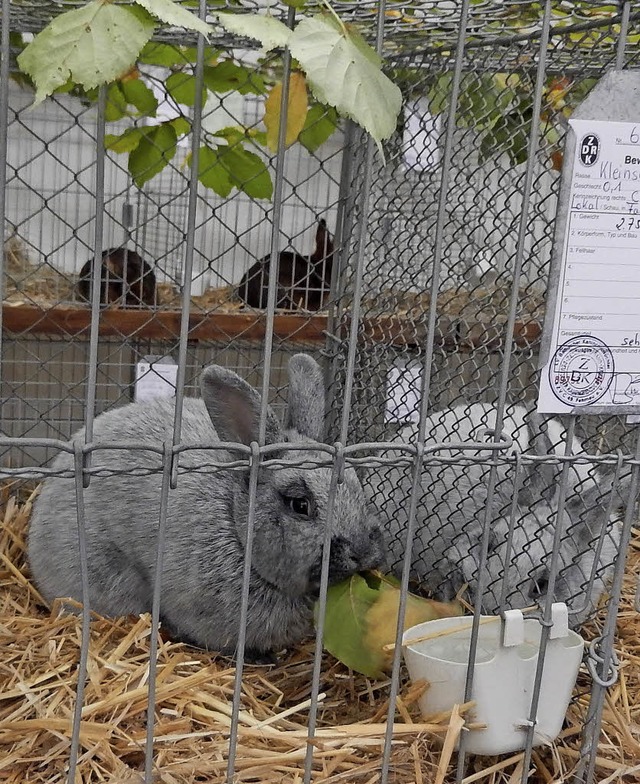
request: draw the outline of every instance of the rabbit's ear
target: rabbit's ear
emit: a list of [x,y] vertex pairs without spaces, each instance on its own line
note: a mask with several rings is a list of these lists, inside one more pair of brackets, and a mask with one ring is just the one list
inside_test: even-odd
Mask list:
[[[204,369],[201,376],[201,386],[202,396],[215,429],[221,441],[239,443],[247,445],[254,441],[258,441],[261,401],[259,393],[245,381],[232,371],[217,365],[212,365]],[[268,406],[267,411],[266,434],[265,443],[269,444],[284,440],[280,425],[273,411]]]
[[315,247],[313,257],[316,260],[331,256],[334,250],[332,238],[327,228],[326,220],[320,219],[316,230]]
[[[561,467],[545,461],[530,463],[519,494],[520,503],[531,505],[541,498],[552,500],[557,491],[559,474]],[[547,424],[543,416],[534,411],[529,413],[527,425],[529,440],[529,450],[534,454],[541,457],[546,456],[555,457],[555,452],[547,431]]]
[[291,357],[288,367],[289,377],[288,406],[285,424],[286,428],[296,430],[305,437],[318,441],[322,440],[324,431],[325,407],[324,378],[320,366],[311,356],[304,354],[297,354]]

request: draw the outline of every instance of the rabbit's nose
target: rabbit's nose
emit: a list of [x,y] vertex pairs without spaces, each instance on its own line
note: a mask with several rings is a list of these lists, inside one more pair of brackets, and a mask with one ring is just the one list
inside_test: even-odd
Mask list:
[[351,541],[339,536],[333,537],[331,545],[331,561],[335,568],[350,573],[379,567],[384,562],[384,555],[382,545],[382,534],[372,534],[356,541]]
[[538,600],[547,594],[549,583],[548,572],[545,570],[539,572],[532,577],[528,589],[528,597],[533,600]]

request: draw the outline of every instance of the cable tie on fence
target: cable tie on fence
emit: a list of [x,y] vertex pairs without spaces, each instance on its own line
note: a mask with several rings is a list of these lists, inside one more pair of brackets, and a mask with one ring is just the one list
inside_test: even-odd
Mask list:
[[73,444],[74,452],[74,465],[77,465],[78,454],[81,453],[82,479],[82,486],[84,489],[88,488],[91,478],[90,467],[91,469],[91,460],[92,444],[88,444],[77,441]]
[[617,681],[619,673],[619,660],[614,648],[611,648],[608,672],[601,675],[597,668],[604,663],[604,659],[600,652],[600,647],[602,643],[602,638],[600,635],[589,643],[586,663],[590,674],[595,683],[605,688],[609,688]]
[[177,486],[178,480],[178,466],[180,454],[178,447],[181,445],[172,445],[171,458],[171,465],[170,478],[169,485],[170,489],[175,490]]
[[254,466],[260,462],[260,444],[256,441],[252,441],[250,444],[250,448],[251,452],[249,462],[249,469],[251,470]]
[[334,462],[337,472],[337,483],[341,485],[344,481],[345,469],[345,456],[343,443],[338,442],[334,442],[335,453]]

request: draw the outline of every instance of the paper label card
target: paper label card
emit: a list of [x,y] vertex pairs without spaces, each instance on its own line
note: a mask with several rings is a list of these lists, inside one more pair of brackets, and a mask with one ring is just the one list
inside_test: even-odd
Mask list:
[[135,393],[134,395],[135,403],[160,398],[170,398],[175,397],[178,365],[171,361],[167,362],[162,360],[154,361],[143,360],[136,363]]
[[591,408],[619,413],[640,406],[640,124],[589,120],[570,120],[576,139],[568,212],[559,264],[555,291],[550,291],[548,307],[555,316],[545,324],[548,351],[541,375],[538,410],[543,413],[562,413]]

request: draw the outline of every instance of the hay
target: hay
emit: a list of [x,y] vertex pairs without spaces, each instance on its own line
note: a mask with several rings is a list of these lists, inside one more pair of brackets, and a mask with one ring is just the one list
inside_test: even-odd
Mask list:
[[[4,243],[5,264],[4,271],[4,302],[9,305],[36,304],[48,309],[62,303],[66,307],[88,308],[88,304],[78,300],[76,295],[77,275],[64,275],[47,263],[33,264],[30,260],[26,245],[14,235]],[[445,290],[438,295],[437,304],[439,314],[471,325],[500,324],[506,323],[511,293],[507,285],[495,285],[470,289],[461,287]],[[409,322],[421,323],[429,311],[430,297],[428,293],[406,292],[394,290],[383,290],[373,298],[365,297],[362,302],[363,311],[369,318],[391,314]],[[224,314],[252,311],[238,297],[233,285],[216,288],[208,288],[201,295],[191,295],[191,310]],[[519,290],[517,315],[522,321],[542,323],[544,316],[544,295],[525,288]],[[180,311],[182,304],[182,295],[178,287],[170,283],[161,282],[156,285],[157,297],[156,311]]]
[[3,293],[4,302],[14,305],[25,304],[35,304],[50,306],[58,302],[73,300],[74,294],[75,281],[57,271],[54,267],[46,263],[35,265],[30,260],[27,248],[19,238],[12,236],[4,242]]
[[[46,610],[30,579],[25,561],[25,536],[31,501],[17,485],[4,490],[3,522],[0,527],[0,781],[63,783],[67,763],[80,640],[80,619]],[[142,780],[150,625],[148,616],[109,620],[96,618],[92,623],[89,663],[80,737],[79,781],[131,784]],[[234,671],[229,661],[163,638],[159,651],[155,737],[156,781],[170,783],[223,781],[226,770]],[[313,649],[310,643],[291,651],[277,667],[247,667],[244,674],[237,750],[236,781],[301,783],[307,744],[306,722],[309,704]],[[389,682],[372,682],[324,656],[317,730],[314,737],[313,782],[364,784],[378,779],[388,700]],[[637,572],[640,568],[640,534],[633,541],[620,618],[618,652],[622,663],[620,679],[608,695],[596,769],[597,781],[620,781],[624,775],[640,777],[640,621],[633,608]],[[397,706],[392,753],[391,782],[448,782],[454,780],[455,744],[471,705],[457,706],[451,714],[421,718],[416,703],[424,685],[403,682]],[[577,763],[589,678],[582,673],[561,739],[550,747],[534,750],[532,782],[565,782]],[[522,753],[500,758],[471,758],[465,783],[518,781],[522,771]],[[597,622],[585,631],[587,636],[598,634]]]

